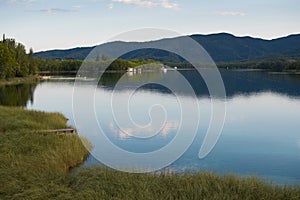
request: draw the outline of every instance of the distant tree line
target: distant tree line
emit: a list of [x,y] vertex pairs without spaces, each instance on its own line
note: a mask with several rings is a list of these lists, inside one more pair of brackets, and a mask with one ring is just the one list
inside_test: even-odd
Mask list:
[[285,71],[300,71],[300,61],[298,60],[278,59],[265,59],[267,60],[248,61],[242,62],[222,63],[216,64],[221,68],[237,68],[242,69],[240,68],[247,69],[262,69],[267,70],[280,72]]
[[[230,62],[216,63],[217,67],[219,68],[240,69],[261,69],[280,72],[285,71],[300,71],[300,62],[299,60],[291,59],[264,59],[262,60],[249,61],[239,62]],[[164,64],[169,66],[171,67],[175,67],[183,69],[186,68],[193,68],[195,67],[191,64],[187,62],[165,62]],[[206,67],[206,65],[204,64],[199,63],[196,65]]]
[[29,54],[26,54],[25,46],[21,43],[17,43],[14,39],[6,39],[4,34],[3,36],[3,40],[0,41],[0,79],[16,77],[24,77],[30,75],[36,74],[38,70],[33,54],[33,50],[31,49],[30,48]]
[[70,71],[77,71],[80,67],[83,61],[81,60],[58,60],[60,59],[54,60],[49,60],[38,58],[35,59],[37,65],[40,72],[47,71],[51,72]]
[[120,58],[116,59],[111,59],[99,60],[98,58],[94,59],[84,60],[86,61],[78,60],[62,60],[58,59],[54,60],[47,60],[39,58],[36,58],[36,63],[38,67],[38,69],[42,72],[64,72],[77,71],[81,66],[83,64],[87,66],[89,70],[93,70],[95,71],[99,70],[116,71],[121,70],[125,71],[129,68],[134,68],[143,65],[153,63],[159,63],[152,60],[137,59],[129,60],[125,60]]
[[[164,64],[170,67],[176,67],[179,69],[189,69],[194,67],[193,65],[187,62],[167,62],[161,63],[153,60],[137,59],[127,60],[119,58],[114,60],[110,59],[101,60],[93,59],[83,61],[81,60],[47,60],[39,58],[35,58],[35,63],[38,68],[41,72],[45,71],[54,72],[66,72],[77,71],[83,63],[88,66],[90,70],[95,70],[95,71],[104,69],[108,65],[107,71],[116,71],[121,70],[125,71],[129,68],[134,68],[142,65],[149,64],[153,63],[153,68],[158,67],[154,64]],[[219,68],[240,69],[261,69],[273,71],[300,71],[300,60],[274,59],[269,59],[267,60],[261,60],[240,62],[236,62],[216,63]],[[201,64],[202,63],[198,63],[198,66],[209,67]]]

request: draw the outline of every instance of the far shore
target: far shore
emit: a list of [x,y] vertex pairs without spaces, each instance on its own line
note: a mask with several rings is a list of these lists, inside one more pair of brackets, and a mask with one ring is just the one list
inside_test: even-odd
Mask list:
[[[40,81],[50,79],[50,75],[68,75],[73,74],[71,75],[76,75],[76,71],[41,71],[40,74],[23,77],[17,77],[6,79],[0,79],[0,86],[7,85],[15,85],[29,83],[36,83]],[[269,74],[284,75],[300,75],[300,71],[294,70],[277,71],[265,69],[253,68],[255,69],[245,68],[238,68],[232,67],[226,68],[222,67],[218,67],[218,69],[225,69],[235,71],[243,71],[250,72],[265,71],[269,73]],[[105,71],[105,73],[116,73],[125,72],[127,71],[121,70],[113,70],[111,71]],[[192,68],[185,68],[181,69],[177,69],[180,71],[187,70],[195,70]],[[152,72],[148,70],[147,70],[143,72]]]

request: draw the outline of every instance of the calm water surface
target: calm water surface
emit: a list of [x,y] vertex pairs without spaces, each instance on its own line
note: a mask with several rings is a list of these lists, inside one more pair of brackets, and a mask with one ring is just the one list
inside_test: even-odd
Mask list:
[[[227,92],[227,109],[225,125],[218,143],[209,155],[201,161],[198,157],[198,153],[208,126],[211,115],[210,100],[205,85],[199,76],[195,76],[195,71],[186,71],[182,72],[191,82],[197,95],[197,100],[200,107],[200,124],[196,138],[193,143],[183,156],[168,167],[168,169],[178,172],[205,170],[213,171],[221,174],[226,173],[232,173],[244,176],[255,175],[280,184],[300,184],[300,76],[292,75],[273,75],[266,72],[254,72],[225,70],[221,72]],[[146,125],[149,121],[148,109],[151,105],[160,104],[165,107],[168,117],[164,126],[157,135],[146,140],[137,139],[119,130],[114,120],[110,106],[104,106],[103,102],[109,103],[114,85],[121,75],[117,74],[107,74],[100,82],[95,94],[95,113],[103,129],[112,142],[125,150],[135,152],[147,152],[156,150],[168,144],[174,136],[180,124],[180,111],[177,99],[168,89],[157,85],[147,85],[134,92],[129,105],[133,120],[140,125]],[[23,91],[12,86],[0,87],[1,104],[11,105],[9,98],[18,99],[15,104],[38,110],[62,112],[69,120],[69,124],[75,126],[72,111],[72,96],[74,81],[60,81],[56,80],[41,83],[37,85],[23,85],[26,95],[25,101]],[[116,99],[122,101],[128,92],[132,92],[132,88],[142,79],[159,79],[165,76],[174,76],[171,71],[165,74],[157,72],[132,75],[126,74],[129,81],[122,87],[114,93]],[[88,138],[95,146],[92,151],[101,151],[101,147],[96,143],[97,127],[89,127],[89,115],[86,120],[87,127],[79,128],[79,134]],[[84,82],[80,88],[83,98],[88,90],[93,90],[89,82]],[[84,165],[93,165],[99,162],[90,155]],[[183,103],[188,104],[192,97],[182,91]],[[130,134],[139,134],[137,129],[129,126],[125,131]],[[157,127],[152,127],[143,134],[150,134]],[[161,117],[158,111],[158,115],[154,113],[152,117]],[[81,111],[84,115],[84,107]],[[189,133],[188,127],[185,132]]]

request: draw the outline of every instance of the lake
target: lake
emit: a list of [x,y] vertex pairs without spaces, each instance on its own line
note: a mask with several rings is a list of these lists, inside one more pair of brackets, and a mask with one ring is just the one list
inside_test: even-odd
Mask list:
[[[196,94],[200,112],[200,121],[196,136],[192,144],[180,158],[165,169],[177,172],[212,171],[220,174],[231,173],[243,176],[255,175],[279,184],[300,184],[300,75],[293,75],[273,74],[262,71],[220,70],[225,86],[227,99],[219,99],[226,102],[226,117],[221,136],[212,151],[203,159],[199,159],[198,154],[207,129],[211,115],[211,100],[204,82],[193,70],[181,71],[183,76],[188,78]],[[180,104],[190,105],[191,95],[182,91],[180,103],[176,97],[168,88],[154,84],[148,84],[133,92],[133,88],[142,80],[159,80],[167,76],[177,78],[171,70],[166,73],[160,72],[151,72],[136,74],[107,73],[102,77],[96,90],[92,87],[89,81],[83,81],[77,88],[83,99],[88,92],[94,92],[95,102],[95,115],[103,131],[112,143],[129,152],[142,153],[154,151],[161,148],[170,143],[176,134],[176,130],[181,126]],[[0,86],[0,104],[14,106],[12,105],[24,106],[31,109],[63,113],[69,120],[69,125],[75,126],[72,109],[72,101],[74,81],[66,79],[58,79],[42,82],[36,85]],[[92,155],[103,150],[97,136],[97,128],[91,123],[90,116],[86,116],[83,127],[76,127],[80,135],[89,139],[94,145],[91,156],[85,161],[84,166],[100,164]],[[128,107],[131,113],[132,120],[137,124],[139,128],[116,123],[112,109],[108,105],[113,94],[116,102],[122,105],[122,101],[130,96]],[[116,82],[122,75],[128,81],[121,83],[119,89],[114,89]],[[149,114],[149,108],[155,104],[165,108]],[[148,122],[156,118],[157,123],[147,127]],[[161,120],[165,120],[162,128],[157,128]],[[184,131],[189,135],[189,126],[184,126]],[[82,108],[82,115],[85,115],[85,107]],[[163,118],[167,112],[167,119]],[[156,130],[157,134],[153,135]]]

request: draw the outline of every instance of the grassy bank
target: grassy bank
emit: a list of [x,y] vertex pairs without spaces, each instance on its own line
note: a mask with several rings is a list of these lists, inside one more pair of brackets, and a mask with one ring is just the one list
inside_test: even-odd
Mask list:
[[39,130],[44,130],[62,128],[66,128],[66,118],[60,114],[56,113],[48,113],[26,110],[16,107],[6,107],[0,106],[0,186],[0,199],[29,199],[34,198],[43,199],[51,199],[63,194],[64,190],[68,190],[64,184],[67,180],[69,169],[83,162],[88,153],[86,149],[82,144],[80,139],[77,135],[71,136],[59,135],[52,133],[40,133]]
[[96,197],[100,199],[251,199],[255,200],[260,199],[285,199],[300,199],[300,188],[294,187],[290,187],[274,186],[269,183],[266,183],[256,178],[239,178],[233,175],[219,176],[215,174],[207,172],[203,172],[194,174],[132,174],[114,171],[98,167],[80,170],[76,177],[71,178],[70,186],[75,192],[80,200],[87,196],[87,199],[92,199]]
[[134,174],[119,172],[102,167],[98,167],[75,169],[70,173],[70,168],[76,166],[83,161],[88,153],[77,136],[66,136],[47,133],[39,133],[37,130],[53,129],[66,127],[66,120],[61,114],[55,113],[46,113],[26,110],[14,107],[0,107],[0,199],[300,199],[300,187],[289,187],[275,186],[261,181],[256,178],[239,178],[235,176],[219,176],[211,173],[183,174]]
[[28,83],[35,83],[39,81],[39,78],[36,74],[35,76],[19,77],[12,78],[6,79],[0,79],[0,86],[3,85],[12,85]]

